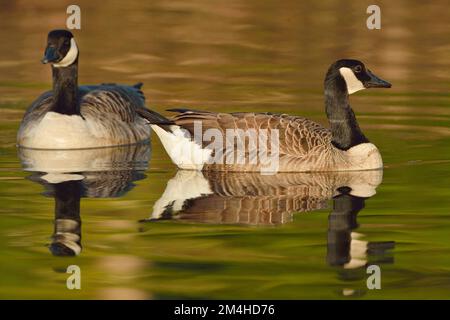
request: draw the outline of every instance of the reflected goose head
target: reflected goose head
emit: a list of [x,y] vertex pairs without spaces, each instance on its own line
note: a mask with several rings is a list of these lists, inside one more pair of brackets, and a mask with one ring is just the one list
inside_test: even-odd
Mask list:
[[349,94],[351,94],[364,89],[371,88],[390,88],[392,84],[378,77],[369,70],[361,61],[352,59],[341,59],[332,64],[328,70],[325,80],[325,86],[326,88],[334,84],[341,91],[345,91]]
[[47,43],[43,59],[41,61],[45,64],[49,63],[56,67],[66,67],[71,65],[76,62],[78,58],[79,52],[78,48],[72,33],[66,30],[53,30],[48,34]]
[[64,217],[64,219],[55,218],[55,232],[52,237],[52,242],[49,246],[50,252],[55,256],[76,256],[80,254],[82,250],[81,239],[81,220],[78,212],[75,216],[71,217]]

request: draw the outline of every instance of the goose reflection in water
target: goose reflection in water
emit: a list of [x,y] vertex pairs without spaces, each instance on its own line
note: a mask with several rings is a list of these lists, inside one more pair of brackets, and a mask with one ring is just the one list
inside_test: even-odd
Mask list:
[[306,212],[327,208],[330,199],[339,195],[339,188],[346,187],[350,189],[350,194],[357,197],[368,198],[376,194],[376,187],[382,182],[382,170],[364,171],[309,173],[282,173],[271,175],[262,175],[258,173],[218,172],[209,172],[185,171],[177,171],[176,176],[169,181],[165,190],[159,200],[155,203],[150,220],[167,219],[177,219],[196,222],[259,225],[282,224],[292,221],[294,212]]
[[127,146],[95,149],[73,150],[51,150],[19,149],[19,156],[25,171],[35,172],[28,179],[43,185],[46,190],[43,195],[55,198],[55,209],[54,232],[49,248],[54,256],[72,256],[80,254],[82,249],[81,240],[81,228],[80,205],[81,198],[112,198],[122,196],[134,187],[133,182],[145,178],[144,172],[147,168],[150,157],[150,144],[140,144]]
[[[333,209],[328,218],[327,261],[330,266],[338,267],[338,278],[352,287],[358,281],[366,279],[368,275],[366,271],[367,266],[372,265],[392,264],[394,261],[389,252],[395,245],[395,241],[366,241],[363,233],[354,232],[359,226],[357,222],[357,214],[364,208],[366,197],[358,196],[352,193],[352,189],[348,187],[339,187],[339,194],[333,198]],[[342,289],[342,295],[347,296],[359,296],[365,293],[365,288],[359,289],[347,288]]]
[[[338,267],[338,277],[350,285],[354,281],[367,277],[366,268],[369,264],[393,263],[393,259],[387,251],[395,247],[394,241],[382,242],[365,241],[363,234],[355,232],[358,227],[357,214],[364,208],[366,199],[375,195],[376,189],[382,180],[382,170],[364,171],[309,173],[282,173],[274,175],[261,175],[257,173],[235,173],[180,171],[169,181],[163,194],[155,204],[150,218],[142,221],[153,221],[173,219],[189,222],[221,224],[272,225],[283,224],[292,221],[294,213],[326,209],[332,199],[333,207],[328,219],[327,244],[327,263],[331,266]],[[340,293],[347,296],[360,294],[365,291],[346,288]]]

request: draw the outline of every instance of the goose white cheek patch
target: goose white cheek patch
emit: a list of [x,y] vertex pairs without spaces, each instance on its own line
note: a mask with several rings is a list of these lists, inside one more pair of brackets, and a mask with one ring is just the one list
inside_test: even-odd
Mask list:
[[349,94],[365,89],[364,85],[363,84],[355,75],[351,69],[346,67],[343,67],[339,69],[340,73],[344,79],[346,83],[347,89]]
[[75,41],[74,38],[72,38],[70,48],[66,55],[62,60],[57,63],[53,64],[54,67],[66,67],[72,64],[76,59],[78,55],[78,49]]

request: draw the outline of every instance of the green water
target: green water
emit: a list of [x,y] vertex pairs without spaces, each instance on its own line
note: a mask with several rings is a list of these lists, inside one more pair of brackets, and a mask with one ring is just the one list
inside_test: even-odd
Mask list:
[[[0,298],[100,299],[123,298],[150,299],[178,298],[399,299],[450,297],[450,139],[449,15],[445,2],[379,2],[382,9],[382,30],[370,31],[365,28],[367,1],[352,1],[343,6],[341,1],[282,1],[233,1],[221,2],[199,0],[190,2],[154,1],[149,5],[138,1],[111,1],[107,6],[79,0],[82,11],[82,30],[75,32],[80,49],[80,83],[113,82],[130,83],[143,81],[149,107],[161,112],[168,108],[184,106],[219,111],[271,111],[303,115],[326,125],[323,109],[322,80],[328,65],[338,58],[353,57],[364,61],[374,73],[393,83],[392,89],[361,92],[351,96],[351,102],[363,131],[380,150],[385,164],[381,182],[371,197],[348,196],[347,200],[336,194],[326,194],[316,198],[311,191],[292,211],[287,205],[291,196],[266,194],[268,183],[259,184],[258,193],[243,188],[253,177],[240,176],[241,193],[189,202],[177,210],[175,201],[155,220],[156,208],[170,181],[192,191],[196,185],[184,182],[155,136],[151,150],[144,145],[137,159],[119,156],[127,152],[117,151],[120,161],[98,167],[76,171],[83,180],[74,179],[62,189],[79,195],[80,215],[73,220],[82,239],[74,241],[81,251],[76,257],[55,256],[49,249],[62,238],[53,236],[60,217],[55,207],[62,178],[42,173],[24,171],[15,143],[15,135],[25,109],[39,93],[51,87],[50,69],[40,64],[47,31],[64,25],[66,2],[41,1],[35,5],[0,1]],[[65,270],[70,264],[81,267],[81,290],[67,290]],[[356,214],[341,212],[340,218],[348,223],[336,227],[333,218],[341,200],[347,205],[364,202],[365,207]],[[368,290],[366,267],[372,263],[381,267],[381,290]],[[41,154],[41,164],[49,170],[54,164]],[[238,215],[244,202],[257,208]],[[318,178],[300,176],[300,184],[311,178],[313,188]],[[71,165],[76,156],[62,160],[62,165]],[[350,251],[348,236],[352,244],[365,250]]]

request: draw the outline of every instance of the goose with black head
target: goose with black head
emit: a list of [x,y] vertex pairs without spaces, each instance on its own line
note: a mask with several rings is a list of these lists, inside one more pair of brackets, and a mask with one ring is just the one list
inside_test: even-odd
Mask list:
[[80,149],[133,144],[146,141],[150,138],[150,129],[141,113],[156,123],[160,122],[163,118],[146,108],[144,95],[141,90],[142,82],[133,86],[109,84],[78,86],[78,70],[79,50],[73,34],[66,30],[53,30],[48,35],[46,48],[42,63],[51,64],[53,79],[53,90],[44,93],[34,101],[25,113],[18,132],[17,141],[20,147],[39,149]]
[[[173,121],[174,125],[169,126],[152,124],[153,129],[159,137],[172,160],[178,167],[184,169],[251,172],[264,170],[262,162],[251,163],[247,157],[244,163],[218,163],[211,160],[213,153],[208,147],[210,142],[189,138],[195,135],[194,129],[196,123],[200,123],[203,133],[210,128],[222,133],[229,129],[233,130],[240,129],[245,132],[251,129],[258,133],[263,129],[271,131],[277,129],[279,134],[278,145],[279,149],[278,172],[337,171],[378,169],[383,167],[381,156],[376,146],[369,141],[360,128],[349,102],[349,95],[367,88],[390,88],[391,84],[375,76],[360,60],[344,59],[335,62],[329,67],[324,83],[325,107],[330,126],[327,128],[311,120],[298,116],[268,113],[221,113],[184,109],[172,109],[177,115],[168,121]],[[258,154],[259,150],[246,150],[246,157],[250,154]],[[219,150],[223,155],[231,151],[226,149],[230,145],[224,145],[223,150]],[[259,145],[247,145],[257,149]]]

